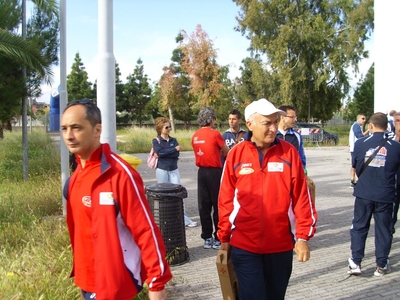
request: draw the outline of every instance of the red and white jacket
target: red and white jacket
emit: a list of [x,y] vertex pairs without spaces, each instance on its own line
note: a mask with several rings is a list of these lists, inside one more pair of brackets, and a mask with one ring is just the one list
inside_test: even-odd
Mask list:
[[227,242],[231,245],[250,252],[264,254],[289,251],[293,249],[295,238],[308,240],[313,236],[316,230],[317,214],[307,185],[306,178],[298,152],[294,146],[282,140],[276,139],[263,157],[254,144],[249,141],[244,141],[235,146],[228,154],[225,164],[219,193],[218,208],[219,212],[218,237],[221,242]]
[[[132,299],[141,290],[144,280],[148,285],[149,289],[155,291],[163,289],[165,285],[172,277],[171,271],[165,259],[166,249],[160,231],[155,222],[145,195],[143,182],[139,174],[126,162],[110,150],[110,145],[102,144],[101,172],[92,187],[91,203],[92,232],[94,247],[95,281],[96,291],[96,300],[113,299]],[[67,221],[72,248],[74,250],[74,233],[75,229],[70,203],[68,196],[73,188],[76,177],[74,172],[64,186],[64,195],[66,199]],[[74,276],[73,269],[70,277]]]

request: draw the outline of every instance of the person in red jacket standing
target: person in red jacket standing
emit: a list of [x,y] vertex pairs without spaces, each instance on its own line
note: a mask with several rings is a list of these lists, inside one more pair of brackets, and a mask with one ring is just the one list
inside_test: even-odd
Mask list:
[[125,161],[111,151],[109,144],[100,144],[100,136],[102,131],[100,110],[90,99],[70,101],[62,114],[61,129],[64,141],[70,152],[76,156],[77,168],[64,185],[64,196],[66,200],[67,222],[73,254],[73,270],[71,274],[75,283],[81,289],[84,300],[102,299],[130,300],[142,289],[144,281],[148,284],[150,300],[163,300],[168,297],[164,286],[173,277],[165,258],[166,250],[160,231],[155,222],[145,195],[143,182],[139,174]]
[[217,237],[218,223],[218,192],[220,187],[220,183],[222,171],[222,163],[220,155],[225,156],[229,150],[220,132],[214,129],[216,118],[216,114],[214,109],[206,106],[199,111],[198,117],[199,125],[202,127],[194,133],[192,137],[192,147],[194,151],[196,167],[199,167],[197,179],[198,207],[201,224],[201,238],[204,239],[204,249],[220,249],[220,242]]
[[218,236],[221,243],[221,250],[228,250],[238,279],[239,298],[248,300],[273,299],[284,299],[287,287],[292,271],[293,247],[297,254],[299,262],[307,262],[311,256],[307,241],[314,235],[316,228],[317,214],[307,186],[306,178],[298,152],[294,146],[277,138],[278,125],[280,116],[286,114],[265,99],[260,99],[249,104],[245,110],[246,124],[249,130],[248,140],[238,144],[227,155],[218,198],[219,224]]

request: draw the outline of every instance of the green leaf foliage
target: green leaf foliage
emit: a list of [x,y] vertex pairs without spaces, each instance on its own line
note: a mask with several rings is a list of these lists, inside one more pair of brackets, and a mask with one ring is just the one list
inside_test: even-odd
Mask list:
[[234,0],[241,10],[237,19],[239,24],[236,29],[249,38],[251,43],[250,49],[262,56],[266,62],[264,69],[270,74],[264,78],[269,84],[269,99],[277,105],[286,104],[296,106],[300,119],[306,119],[312,117],[325,121],[330,119],[335,111],[340,108],[342,99],[349,91],[348,67],[352,67],[356,72],[358,63],[369,54],[364,50],[364,43],[373,29],[373,0],[301,0],[297,1],[287,0]]
[[68,100],[76,100],[80,99],[89,98],[92,96],[92,92],[91,87],[92,83],[88,81],[88,74],[85,69],[84,65],[80,57],[79,53],[76,53],[74,60],[74,62],[72,66],[71,71],[67,77],[67,84]]
[[141,126],[143,123],[143,121],[149,118],[144,114],[146,105],[150,100],[151,95],[152,91],[147,74],[144,74],[144,68],[143,61],[139,58],[132,74],[128,74],[127,81],[124,86],[124,95],[123,99],[118,101],[117,110],[121,112],[124,111],[129,112],[131,120],[136,120]]
[[344,116],[347,120],[356,120],[357,114],[365,114],[367,118],[374,113],[374,63],[368,71],[365,78],[362,78],[358,83],[353,96],[353,99],[348,102]]

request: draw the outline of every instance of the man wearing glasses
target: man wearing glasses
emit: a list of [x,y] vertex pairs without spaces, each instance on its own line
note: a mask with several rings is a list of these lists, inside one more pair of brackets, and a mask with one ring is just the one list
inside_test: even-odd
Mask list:
[[[357,115],[357,120],[353,124],[350,129],[349,138],[349,149],[351,156],[351,160],[353,160],[354,152],[354,145],[357,140],[367,135],[368,133],[368,128],[367,130],[363,132],[363,127],[366,121],[366,116],[362,114],[358,114],[360,115]],[[351,184],[350,182],[350,188],[354,188],[357,182],[356,179],[356,173],[354,168],[351,168],[350,175]]]
[[294,107],[290,106],[280,106],[278,109],[286,112],[286,115],[282,115],[279,122],[278,126],[278,130],[277,137],[286,141],[292,144],[298,150],[304,170],[306,170],[306,157],[304,152],[303,141],[301,134],[297,132],[293,129],[297,121],[297,117],[296,112]]
[[221,242],[221,249],[230,252],[232,262],[238,279],[239,299],[255,300],[262,299],[284,299],[288,283],[292,272],[293,248],[300,263],[310,260],[310,251],[307,241],[314,235],[317,218],[314,204],[309,194],[306,179],[298,153],[292,146],[276,137],[280,115],[286,114],[264,98],[249,104],[245,110],[246,124],[249,130],[248,138],[231,149],[226,159],[218,199],[219,221],[218,236]]
[[150,300],[164,300],[167,296],[164,286],[173,277],[165,258],[166,250],[160,231],[153,218],[145,195],[143,182],[139,174],[126,162],[110,150],[109,144],[100,144],[100,137],[102,130],[100,109],[89,99],[70,101],[62,114],[61,129],[64,141],[70,152],[74,154],[77,161],[77,168],[65,184],[63,192],[66,200],[67,222],[73,254],[73,269],[71,274],[75,283],[81,290],[83,299],[131,299],[142,289],[144,281],[148,284]]

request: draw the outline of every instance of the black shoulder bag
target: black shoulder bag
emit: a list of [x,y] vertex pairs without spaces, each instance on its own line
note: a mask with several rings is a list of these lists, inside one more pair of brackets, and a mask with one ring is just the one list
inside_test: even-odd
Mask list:
[[367,161],[365,161],[362,169],[359,175],[357,176],[360,177],[361,175],[367,167],[369,164],[375,157],[380,150],[386,143],[388,140],[389,139],[385,138],[380,145],[373,154],[369,157]]

